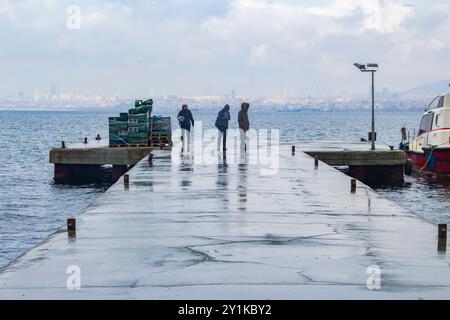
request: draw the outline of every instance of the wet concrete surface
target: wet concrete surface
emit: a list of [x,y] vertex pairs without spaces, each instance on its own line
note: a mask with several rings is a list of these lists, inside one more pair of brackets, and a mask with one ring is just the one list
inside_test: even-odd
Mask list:
[[[350,193],[350,177],[323,163],[315,171],[313,159],[299,150],[292,156],[290,146],[280,146],[280,169],[276,175],[262,177],[259,165],[223,163],[212,165],[195,164],[186,156],[178,165],[170,160],[170,151],[155,151],[153,167],[144,159],[130,171],[130,186],[125,188],[122,178],[78,218],[76,239],[69,239],[66,232],[61,231],[17,260],[0,273],[0,299],[259,299],[393,299],[450,299],[450,255],[437,251],[437,226],[421,220],[414,215],[378,195],[365,185],[358,183],[356,193]],[[67,289],[67,266],[78,265],[81,271],[81,290]],[[380,289],[368,290],[369,266],[380,267]]]

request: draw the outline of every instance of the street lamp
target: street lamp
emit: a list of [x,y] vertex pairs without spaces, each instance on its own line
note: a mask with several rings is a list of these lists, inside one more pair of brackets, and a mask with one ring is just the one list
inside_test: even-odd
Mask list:
[[369,139],[371,142],[371,150],[375,150],[376,133],[375,130],[375,115],[374,108],[375,110],[374,97],[374,74],[378,69],[378,64],[376,63],[368,63],[364,65],[358,63],[354,63],[354,66],[360,70],[362,72],[371,72],[372,76],[372,128],[371,132],[369,135]]

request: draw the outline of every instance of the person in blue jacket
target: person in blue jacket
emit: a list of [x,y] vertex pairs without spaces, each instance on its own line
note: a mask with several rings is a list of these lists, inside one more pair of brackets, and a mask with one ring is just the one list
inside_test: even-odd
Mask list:
[[228,125],[231,117],[230,116],[230,107],[227,103],[223,108],[223,109],[219,111],[215,124],[215,125],[218,130],[217,151],[220,152],[220,145],[222,138],[223,140],[223,152],[225,155],[226,151],[226,140]]
[[183,104],[182,109],[178,114],[177,119],[178,119],[181,130],[182,149],[182,153],[184,152],[185,148],[188,153],[190,152],[190,137],[191,123],[193,127],[194,125],[194,119],[192,113],[188,108],[188,104]]

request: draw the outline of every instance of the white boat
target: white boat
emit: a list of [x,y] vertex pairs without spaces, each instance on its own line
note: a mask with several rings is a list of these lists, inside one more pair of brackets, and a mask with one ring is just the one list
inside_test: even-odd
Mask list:
[[426,109],[422,117],[417,134],[407,148],[408,163],[411,165],[413,170],[427,172],[439,175],[450,175],[450,93],[446,93],[438,96],[433,99]]

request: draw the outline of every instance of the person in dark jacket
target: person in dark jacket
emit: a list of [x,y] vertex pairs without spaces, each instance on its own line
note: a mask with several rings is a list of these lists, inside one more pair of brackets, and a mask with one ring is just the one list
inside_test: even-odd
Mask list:
[[240,134],[240,148],[242,153],[242,151],[246,152],[247,150],[246,139],[247,141],[247,131],[249,130],[250,126],[248,114],[249,104],[244,102],[241,106],[241,109],[238,114],[238,122]]
[[186,146],[186,150],[189,154],[190,150],[190,135],[191,123],[193,127],[194,125],[194,119],[192,113],[188,108],[188,105],[184,104],[183,103],[182,109],[178,114],[177,119],[179,123],[181,130],[182,150],[182,154],[184,151]]
[[215,124],[215,125],[219,132],[218,133],[217,150],[219,153],[220,149],[220,143],[223,138],[223,152],[225,155],[226,151],[226,139],[228,126],[230,119],[231,119],[229,109],[230,111],[230,107],[227,103],[223,108],[223,109],[219,111]]

